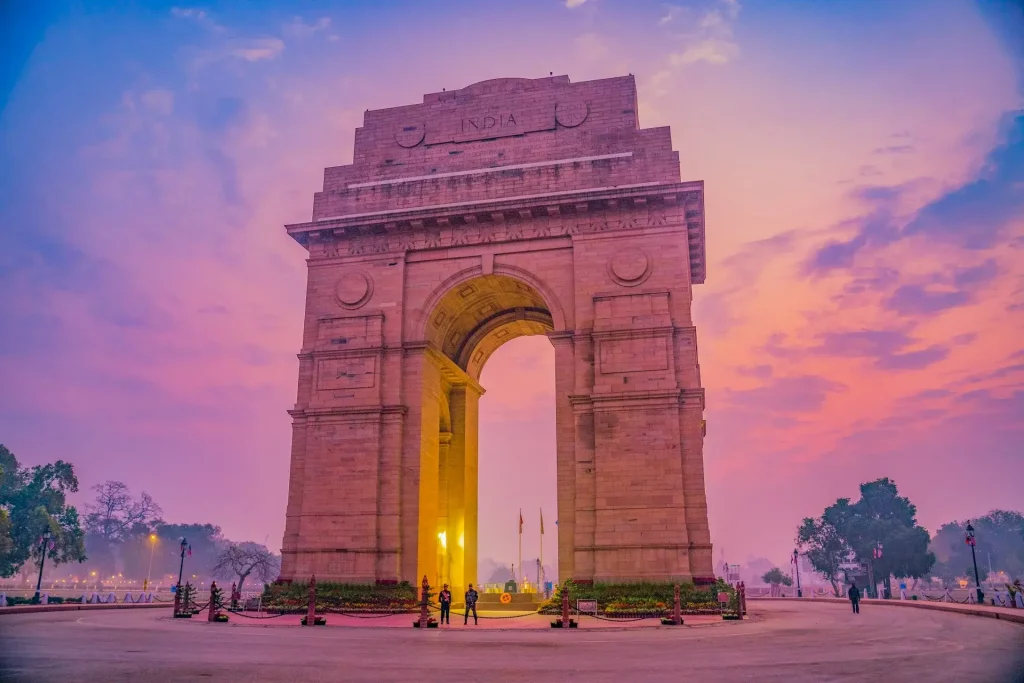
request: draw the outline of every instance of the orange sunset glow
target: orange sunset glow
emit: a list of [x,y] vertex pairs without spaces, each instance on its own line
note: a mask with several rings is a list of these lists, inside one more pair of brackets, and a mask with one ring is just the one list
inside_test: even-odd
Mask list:
[[[761,557],[786,563],[799,522],[873,478],[893,478],[927,530],[997,508],[1020,509],[1024,471],[1024,55],[1010,2],[807,3],[706,0],[686,3],[530,0],[522,3],[306,3],[250,15],[237,3],[54,11],[20,30],[21,60],[3,72],[0,126],[0,440],[28,466],[60,459],[74,462],[85,502],[91,485],[115,478],[158,499],[166,519],[217,523],[231,538],[253,538],[278,551],[284,530],[295,387],[303,323],[307,254],[282,227],[307,220],[326,167],[352,163],[354,133],[365,111],[422,101],[422,95],[494,78],[567,74],[572,81],[635,75],[642,128],[670,126],[683,180],[705,181],[707,281],[693,288],[701,379],[707,393],[706,484],[715,563]],[[541,507],[548,525],[545,553],[555,556],[554,354],[548,339],[520,338],[500,349],[483,369],[480,435],[480,556],[505,565],[516,557],[518,511],[528,512],[523,545],[535,557]]]

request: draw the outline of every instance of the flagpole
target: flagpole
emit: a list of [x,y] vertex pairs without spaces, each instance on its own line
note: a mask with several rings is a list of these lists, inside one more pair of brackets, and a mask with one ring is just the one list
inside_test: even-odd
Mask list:
[[518,557],[519,577],[517,577],[517,589],[521,589],[522,579],[521,581],[522,573],[522,528],[523,522],[521,509],[520,514],[518,545]]
[[540,514],[540,546],[538,564],[538,583],[537,590],[539,593],[543,592],[543,541],[544,535],[542,508]]

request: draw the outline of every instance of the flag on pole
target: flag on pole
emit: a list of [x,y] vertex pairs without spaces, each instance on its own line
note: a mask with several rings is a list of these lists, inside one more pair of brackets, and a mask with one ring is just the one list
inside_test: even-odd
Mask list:
[[521,510],[520,509],[519,522],[519,534],[522,534],[524,521],[523,519]]
[[192,554],[192,552],[191,545],[189,545],[187,549],[187,557],[191,558]]
[[540,534],[543,535],[544,533],[543,513],[541,508],[540,513]]

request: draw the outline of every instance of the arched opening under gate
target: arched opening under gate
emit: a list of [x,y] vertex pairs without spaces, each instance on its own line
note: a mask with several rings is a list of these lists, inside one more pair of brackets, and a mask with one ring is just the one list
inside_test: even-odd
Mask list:
[[480,400],[485,391],[479,382],[484,365],[503,344],[523,336],[543,335],[555,330],[559,316],[536,286],[506,273],[475,276],[451,285],[426,314],[425,336],[428,346],[424,369],[420,484],[418,575],[427,575],[436,586],[447,582],[457,592],[488,577],[477,577],[480,479],[479,472],[479,444]]

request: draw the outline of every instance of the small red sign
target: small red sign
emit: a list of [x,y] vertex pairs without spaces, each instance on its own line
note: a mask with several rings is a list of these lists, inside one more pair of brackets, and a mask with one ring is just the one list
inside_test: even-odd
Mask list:
[[729,593],[725,592],[718,592],[718,603],[728,603],[730,598]]

